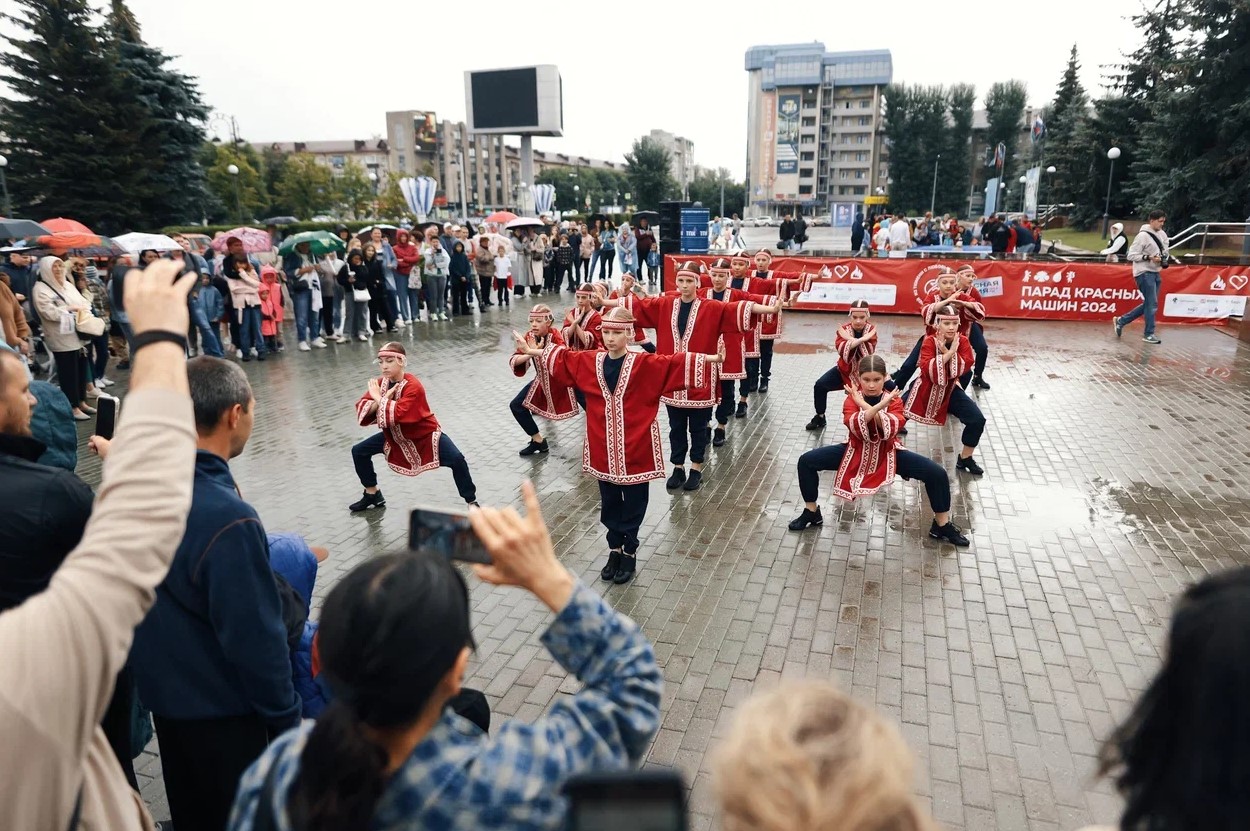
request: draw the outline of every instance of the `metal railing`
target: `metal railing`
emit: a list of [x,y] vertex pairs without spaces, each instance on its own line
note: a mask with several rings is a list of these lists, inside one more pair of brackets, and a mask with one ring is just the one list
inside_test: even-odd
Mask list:
[[1181,231],[1169,240],[1169,252],[1197,239],[1201,240],[1198,256],[1200,260],[1205,257],[1209,238],[1237,238],[1241,240],[1241,252],[1243,257],[1250,256],[1250,219],[1243,222],[1197,222]]

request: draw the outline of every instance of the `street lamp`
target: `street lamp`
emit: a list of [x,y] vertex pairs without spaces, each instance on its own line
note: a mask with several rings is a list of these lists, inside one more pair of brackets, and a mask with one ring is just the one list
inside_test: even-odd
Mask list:
[[239,179],[240,168],[233,163],[227,166],[227,173],[233,178],[236,201],[236,217],[238,222],[242,223],[242,216],[240,192]]
[[936,188],[939,164],[941,156],[938,153],[935,159],[933,181],[931,196],[930,214],[934,214],[935,208]]
[[1021,175],[1018,180],[1021,186],[1021,212],[1024,213],[1026,208],[1025,202],[1027,187],[1027,176]]
[[1104,209],[1104,214],[1103,237],[1107,238],[1109,229],[1109,204],[1111,192],[1115,161],[1122,154],[1118,147],[1113,146],[1107,152],[1107,157],[1110,161],[1110,166],[1108,180],[1108,184]]
[[0,189],[3,193],[4,212],[6,217],[11,216],[12,210],[9,195],[7,188],[7,181],[5,175],[5,169],[8,163],[7,157],[0,155]]
[[[1053,175],[1056,171],[1055,165],[1051,165],[1046,168],[1047,178],[1045,184],[1049,184],[1052,188],[1053,192]],[[1039,214],[1041,210],[1042,200],[1039,194]],[[1047,212],[1047,217],[1049,217],[1049,212]]]

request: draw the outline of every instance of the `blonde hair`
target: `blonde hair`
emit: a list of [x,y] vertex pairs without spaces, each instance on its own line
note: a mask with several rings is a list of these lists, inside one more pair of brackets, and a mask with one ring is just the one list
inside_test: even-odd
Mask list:
[[794,682],[753,697],[738,709],[732,728],[714,758],[714,777],[722,808],[722,827],[727,831],[927,831],[936,827],[916,803],[911,788],[912,758],[897,729],[874,711],[856,702],[829,682]]

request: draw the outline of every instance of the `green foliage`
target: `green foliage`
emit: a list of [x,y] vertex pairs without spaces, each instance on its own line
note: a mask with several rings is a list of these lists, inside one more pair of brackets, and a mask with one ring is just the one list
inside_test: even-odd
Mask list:
[[[353,159],[346,159],[342,173],[333,182],[334,199],[338,204],[343,205],[354,219],[375,213],[373,206],[375,199],[375,185],[362,165]],[[382,183],[378,183],[379,189]]]
[[632,193],[629,179],[622,172],[588,167],[562,168],[553,167],[546,170],[536,176],[536,184],[552,184],[556,190],[556,210],[586,210],[586,197],[590,198],[590,210],[597,211],[601,205],[613,204],[617,194],[622,203],[626,193],[630,193],[633,201],[637,201],[636,195]]
[[[250,145],[241,144],[236,147],[206,143],[203,147],[200,159],[205,171],[207,186],[212,198],[208,206],[207,216],[211,220],[222,222],[232,222],[236,226],[264,215],[269,202],[264,189],[261,158]],[[237,176],[229,173],[228,168],[232,163],[240,169]]]
[[940,214],[948,212],[962,217],[968,210],[968,196],[971,186],[971,177],[973,120],[976,95],[975,87],[971,84],[956,84],[947,91],[947,127],[937,185],[936,211]]
[[287,154],[280,149],[270,144],[262,148],[261,156],[264,184],[264,191],[268,200],[268,204],[264,211],[265,215],[291,215],[294,208],[277,196],[279,183],[283,177],[286,168]]
[[[961,206],[966,207],[969,175],[968,153],[971,134],[971,102],[975,100],[975,89],[968,85],[958,85],[949,92],[940,86],[912,86],[890,85],[885,94],[884,130],[890,143],[890,176],[894,181],[890,188],[891,205],[910,214],[923,213],[933,204],[936,213],[958,212]],[[934,183],[935,162],[937,173],[937,191],[935,200]]]
[[628,166],[628,177],[634,204],[649,209],[658,209],[660,202],[674,198],[679,188],[670,173],[670,155],[661,145],[647,137],[634,140],[631,152],[625,156]]
[[721,184],[724,183],[724,215],[731,216],[735,213],[742,216],[746,197],[744,182],[734,182],[727,169],[721,168],[715,171],[698,167],[689,186],[690,201],[699,202],[710,211],[713,216],[722,214],[721,207]]
[[312,154],[296,153],[288,156],[283,174],[277,185],[276,195],[291,207],[293,215],[301,218],[310,217],[331,209],[335,200],[335,189],[330,170],[325,166],[318,163]]
[[1048,131],[1044,143],[1043,164],[1056,166],[1056,173],[1047,178],[1045,198],[1048,203],[1074,203],[1076,195],[1086,186],[1091,148],[1087,119],[1088,97],[1079,80],[1078,74],[1080,69],[1076,46],[1073,45],[1068,63],[1053,100],[1043,117]]
[[399,184],[402,174],[392,171],[387,174],[386,181],[380,186],[377,202],[377,215],[398,220],[403,218],[416,219],[415,215],[410,210]]
[[[1006,154],[1002,174],[1010,187],[1019,174],[1017,170],[1019,163],[1016,158],[1027,95],[1026,84],[1017,80],[993,83],[987,93],[985,101],[988,125],[985,139],[992,152],[1000,142],[1006,146]],[[1026,164],[1030,157],[1026,154],[1023,160]]]

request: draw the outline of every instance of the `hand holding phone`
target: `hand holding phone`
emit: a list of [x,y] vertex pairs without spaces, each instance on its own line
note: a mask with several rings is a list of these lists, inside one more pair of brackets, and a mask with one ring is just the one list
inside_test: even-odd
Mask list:
[[643,769],[645,770],[577,774],[567,779],[562,789],[569,800],[569,831],[686,831],[687,824],[683,782],[679,772],[672,769]]
[[110,441],[114,437],[119,400],[112,396],[101,394],[97,400],[97,418],[94,435]]
[[451,560],[490,565],[493,560],[472,528],[466,514],[443,511],[419,506],[410,513],[409,549],[414,550],[434,550]]

